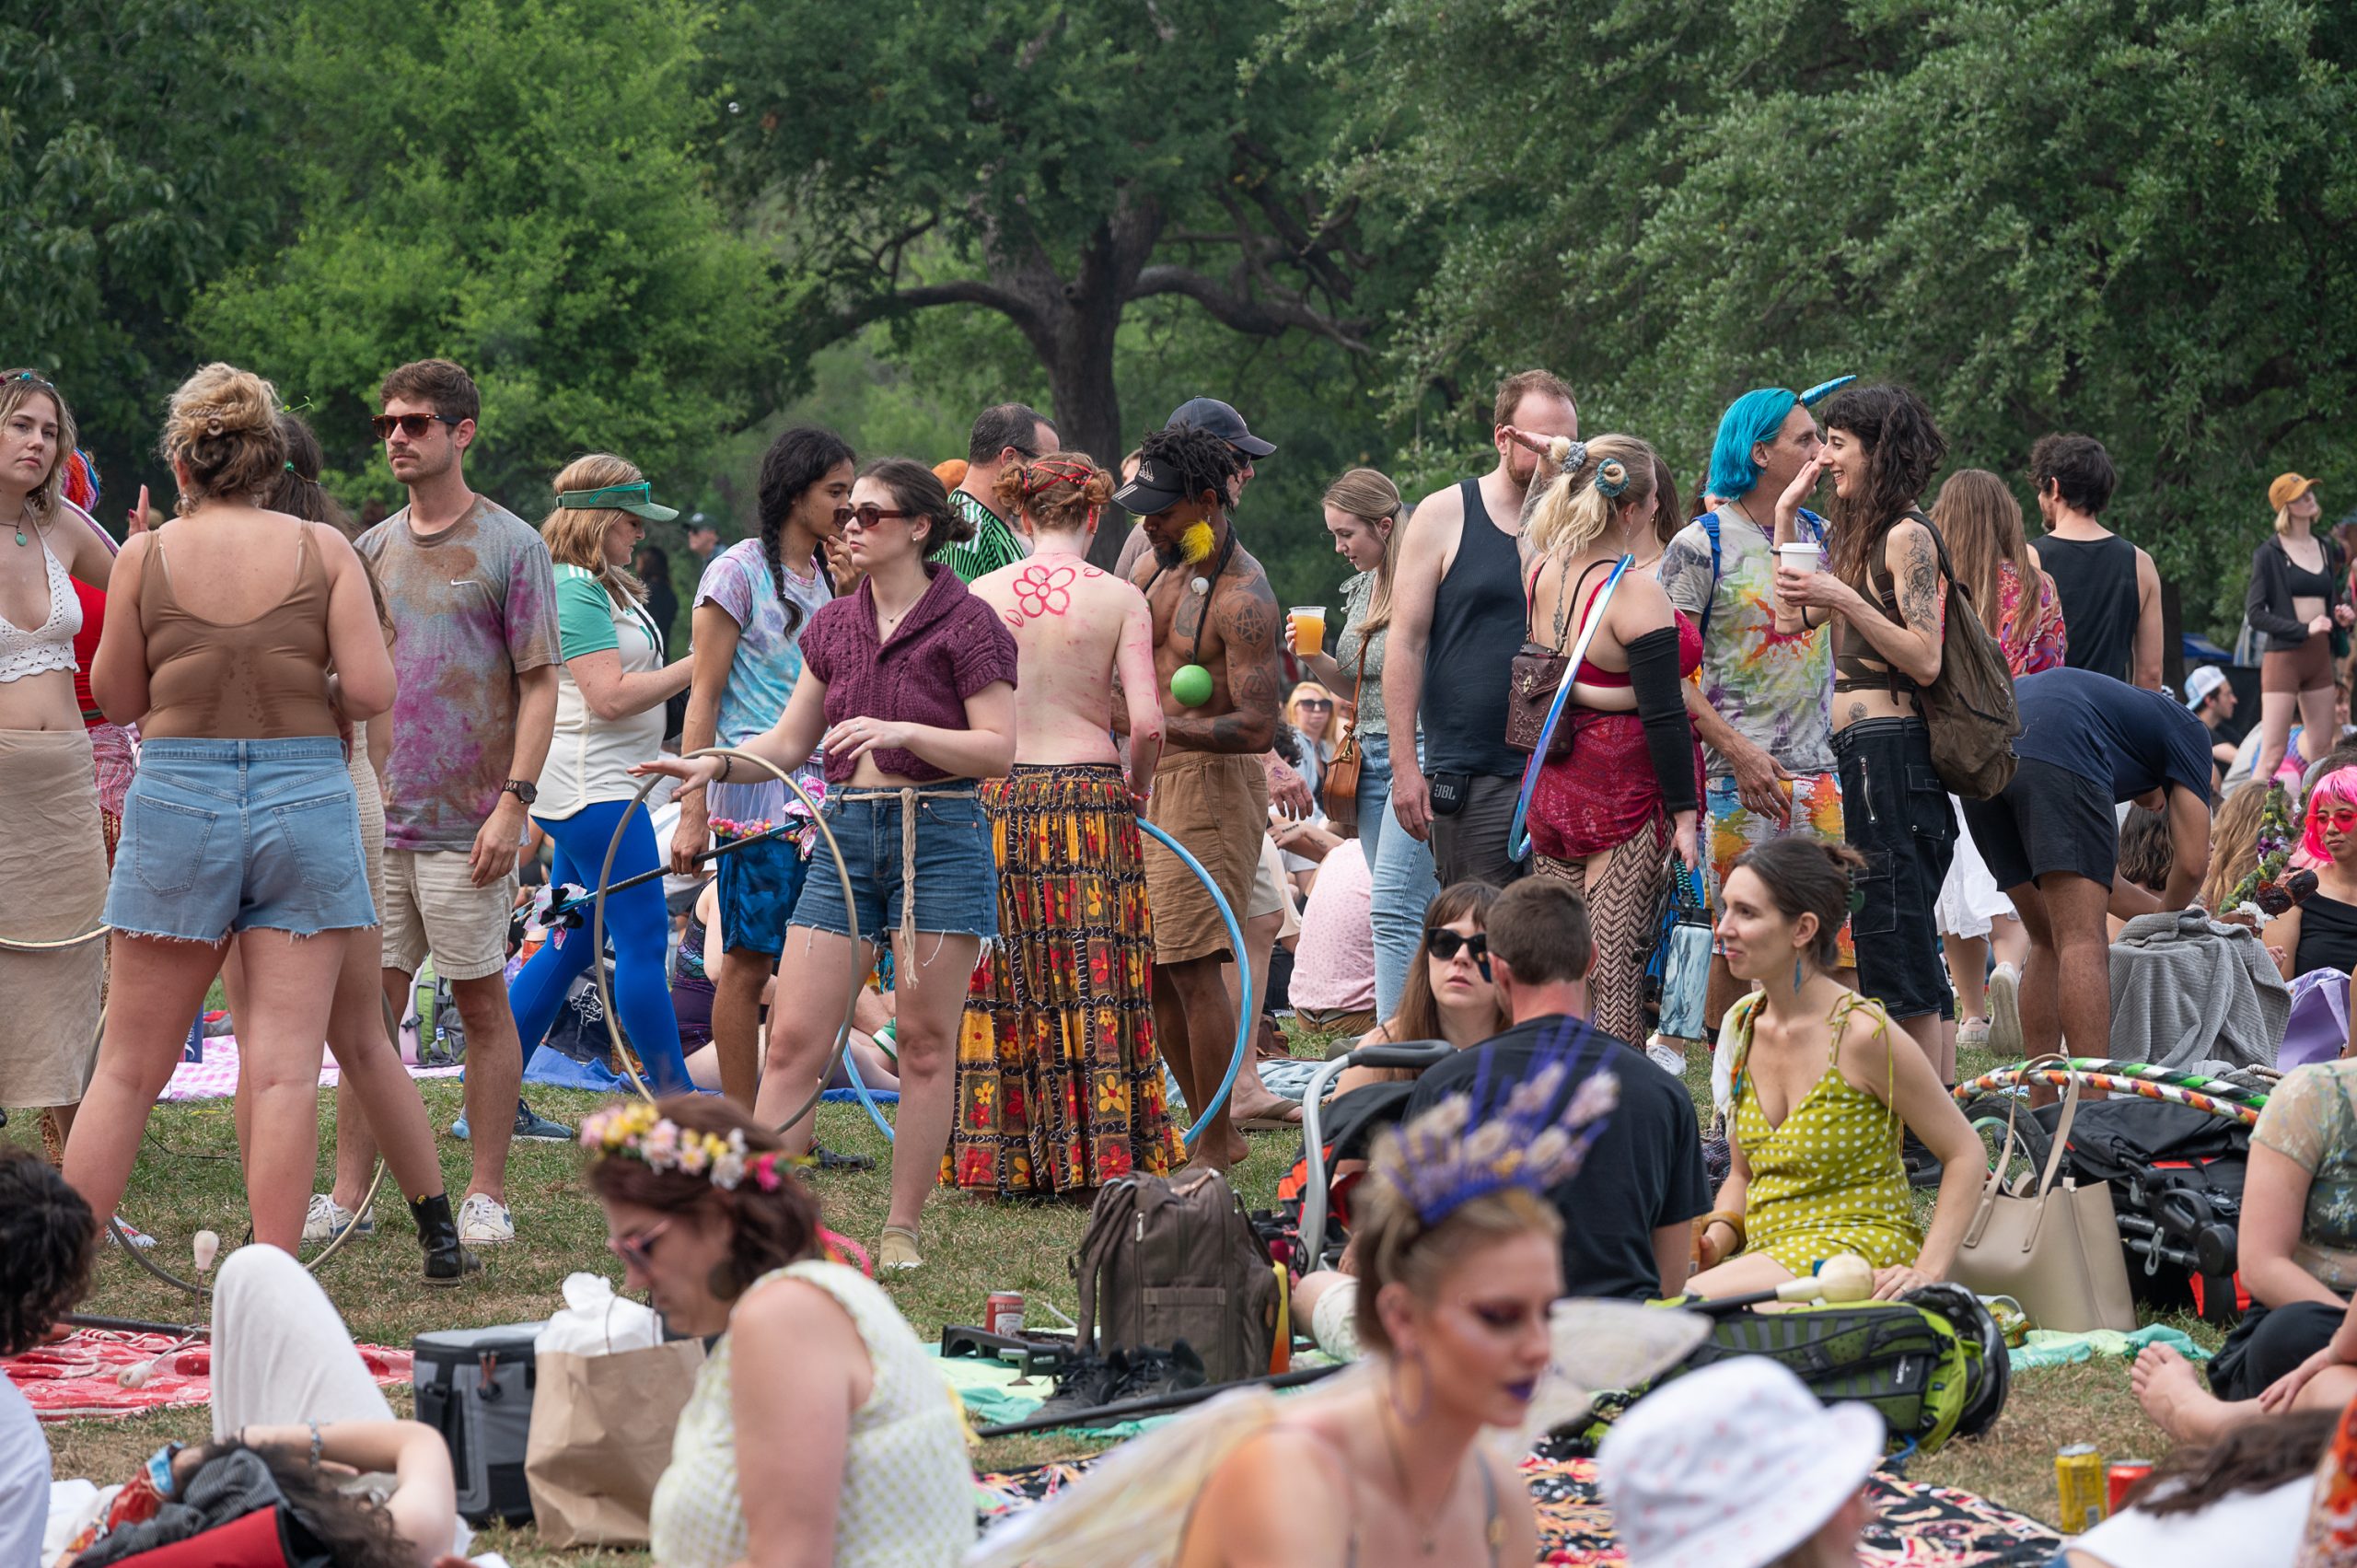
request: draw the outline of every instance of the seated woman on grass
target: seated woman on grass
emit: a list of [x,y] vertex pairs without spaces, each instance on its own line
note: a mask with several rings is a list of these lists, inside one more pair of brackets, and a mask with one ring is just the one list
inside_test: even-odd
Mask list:
[[[1700,1238],[1701,1270],[1688,1288],[1712,1297],[1774,1287],[1838,1253],[1858,1253],[1875,1267],[1875,1297],[1885,1299],[1945,1278],[1977,1201],[1986,1167],[1982,1146],[1920,1049],[1893,1027],[1881,1006],[1834,981],[1835,935],[1852,907],[1852,877],[1865,863],[1854,850],[1798,836],[1774,840],[1744,854],[1725,881],[1719,935],[1733,975],[1763,988],[1736,1004],[1727,1100],[1732,1106],[1732,1168]],[[1916,1224],[1900,1149],[1906,1129],[1912,1129],[1945,1167],[1929,1235]]]
[[[1370,1030],[1354,1043],[1362,1047],[1412,1040],[1444,1040],[1457,1050],[1470,1049],[1501,1032],[1512,1023],[1492,981],[1487,957],[1486,916],[1499,890],[1480,882],[1457,882],[1434,896],[1426,912],[1421,961],[1409,970],[1397,1015]],[[1352,1066],[1338,1076],[1336,1093],[1344,1093],[1372,1083],[1413,1080],[1413,1070]]]
[[2266,1411],[2339,1409],[2357,1396],[2357,1327],[2348,1321],[2350,1297],[2357,1284],[2357,1060],[2345,1059],[2294,1067],[2275,1086],[2252,1134],[2238,1228],[2239,1277],[2254,1301],[2209,1366],[2207,1390],[2193,1365],[2175,1352],[2151,1346],[2139,1355],[2132,1376],[2140,1403],[2155,1423],[2180,1442],[2209,1442]]
[[656,1488],[649,1515],[653,1556],[667,1568],[723,1568],[740,1562],[834,1563],[844,1568],[952,1568],[975,1535],[970,1475],[960,1423],[946,1385],[890,1298],[858,1270],[824,1259],[816,1202],[795,1176],[779,1137],[728,1099],[687,1096],[613,1107],[585,1121],[580,1140],[589,1152],[588,1184],[606,1210],[612,1249],[626,1261],[628,1288],[647,1290],[673,1330],[718,1338],[676,1427],[671,1462]]

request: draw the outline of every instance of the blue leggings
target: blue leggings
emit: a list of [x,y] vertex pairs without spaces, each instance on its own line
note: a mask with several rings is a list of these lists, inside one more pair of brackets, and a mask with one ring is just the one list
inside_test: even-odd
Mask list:
[[[614,1005],[621,1028],[649,1071],[651,1085],[658,1094],[691,1091],[667,975],[668,918],[663,884],[659,878],[609,896],[604,921],[615,952]],[[582,925],[545,943],[517,975],[511,987],[510,1002],[528,1067],[532,1054],[547,1034],[573,982],[586,971],[593,957],[589,914],[584,909]],[[552,878],[593,891],[615,828],[631,801],[595,802],[565,819],[533,819],[555,845]],[[661,865],[648,814],[642,809],[633,812],[615,855],[612,877],[616,882]]]

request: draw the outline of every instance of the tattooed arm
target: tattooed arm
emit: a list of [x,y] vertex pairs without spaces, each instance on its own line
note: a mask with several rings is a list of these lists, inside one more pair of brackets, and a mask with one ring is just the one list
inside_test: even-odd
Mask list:
[[[1779,567],[1778,588],[1802,606],[1831,609],[1844,620],[1841,646],[1885,663],[1903,676],[1925,687],[1936,679],[1941,667],[1945,600],[1936,547],[1928,527],[1908,519],[1888,531],[1884,542],[1885,565],[1894,579],[1901,620],[1894,622],[1878,604],[1829,571],[1804,574]],[[1860,650],[1851,637],[1867,645]]]
[[1209,717],[1190,712],[1167,716],[1167,738],[1171,745],[1211,752],[1246,754],[1264,752],[1272,745],[1278,713],[1281,669],[1276,652],[1277,605],[1264,575],[1254,575],[1218,598],[1208,612],[1221,635],[1231,711]]

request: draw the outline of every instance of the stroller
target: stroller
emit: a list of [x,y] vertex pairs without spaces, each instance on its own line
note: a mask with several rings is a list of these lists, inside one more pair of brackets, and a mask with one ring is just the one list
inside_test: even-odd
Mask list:
[[[2108,1181],[2134,1295],[2154,1308],[2195,1311],[2205,1322],[2229,1326],[2239,1318],[2249,1299],[2237,1280],[2236,1238],[2250,1135],[2273,1075],[2264,1069],[2246,1068],[2222,1077],[2175,1072],[2137,1062],[2073,1058],[2065,1065],[2021,1063],[1991,1072],[1955,1090],[1968,1120],[1984,1137],[2001,1143],[2012,1096],[2028,1083],[2061,1084],[2072,1078],[2117,1097],[2080,1104],[2068,1151],[2070,1171],[2080,1182]],[[2019,1120],[2019,1135],[2033,1169],[2044,1167],[2061,1108],[2034,1109]]]
[[[1769,1313],[1733,1302],[1715,1313],[1713,1332],[1682,1364],[1656,1378],[1655,1385],[1737,1353],[1771,1355],[1796,1372],[1822,1400],[1865,1401],[1882,1414],[1894,1453],[1933,1452],[1953,1436],[1974,1436],[1996,1422],[2010,1388],[2001,1326],[1975,1295],[1960,1286],[1940,1283],[1892,1302],[1829,1303]],[[1377,1131],[1404,1116],[1414,1085],[1387,1083],[1362,1088],[1329,1108],[1322,1103],[1326,1090],[1348,1065],[1425,1070],[1453,1054],[1446,1041],[1418,1041],[1357,1049],[1321,1065],[1305,1091],[1297,1255],[1302,1270],[1334,1266],[1344,1242],[1334,1225],[1335,1198],[1329,1174],[1340,1162],[1364,1157]],[[1611,1422],[1644,1389],[1603,1394],[1579,1429],[1560,1434],[1572,1452],[1589,1452]]]

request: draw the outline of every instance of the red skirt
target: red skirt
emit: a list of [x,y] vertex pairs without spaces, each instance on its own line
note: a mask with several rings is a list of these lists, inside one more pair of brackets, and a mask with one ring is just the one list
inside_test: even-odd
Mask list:
[[[1568,756],[1546,763],[1540,773],[1525,825],[1536,854],[1555,860],[1578,860],[1616,848],[1665,811],[1640,716],[1635,712],[1604,712],[1567,706],[1562,722],[1570,727],[1573,738]],[[1697,799],[1701,798],[1700,747],[1696,747]]]

